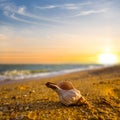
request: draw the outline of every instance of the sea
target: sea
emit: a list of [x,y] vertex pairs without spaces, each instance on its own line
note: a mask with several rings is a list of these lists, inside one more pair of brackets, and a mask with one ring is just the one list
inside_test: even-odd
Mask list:
[[95,64],[0,64],[0,81],[20,80],[37,79],[50,77],[66,74],[74,72],[86,70],[98,68],[103,67],[103,65]]

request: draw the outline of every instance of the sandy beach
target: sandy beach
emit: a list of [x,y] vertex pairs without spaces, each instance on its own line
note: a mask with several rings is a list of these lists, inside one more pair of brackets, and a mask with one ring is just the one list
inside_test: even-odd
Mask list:
[[[0,120],[99,120],[119,120],[120,118],[120,66],[112,66],[114,67],[103,68],[92,70],[81,71],[59,76],[37,80],[30,80],[14,82],[6,82],[1,84],[0,87]],[[90,105],[90,107],[86,106],[87,105],[75,106],[69,106],[69,107],[62,105],[59,101],[57,94],[50,89],[45,86],[45,83],[49,81],[54,82],[67,81],[71,81],[76,88],[81,91],[81,94],[86,98]]]

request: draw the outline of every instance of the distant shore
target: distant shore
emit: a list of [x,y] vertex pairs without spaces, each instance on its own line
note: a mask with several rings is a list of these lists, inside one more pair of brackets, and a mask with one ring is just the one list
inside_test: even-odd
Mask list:
[[[120,116],[120,66],[118,65],[119,66],[115,66],[83,71],[69,73],[67,74],[56,76],[48,78],[43,78],[36,80],[29,80],[15,81],[11,82],[7,81],[0,85],[0,118],[1,120],[8,119],[18,119],[22,120],[27,119],[35,120],[39,119],[44,120],[50,119],[55,120],[64,120],[68,119],[71,120],[76,119],[80,120],[85,119],[89,120],[94,119],[99,119],[103,120],[106,119],[117,120]],[[45,83],[49,81],[54,82],[67,81],[71,81],[77,89],[81,91],[81,93],[88,101],[91,105],[93,107],[89,108],[86,106],[73,106],[67,107],[63,105],[59,102],[59,99],[56,93],[46,87]]]

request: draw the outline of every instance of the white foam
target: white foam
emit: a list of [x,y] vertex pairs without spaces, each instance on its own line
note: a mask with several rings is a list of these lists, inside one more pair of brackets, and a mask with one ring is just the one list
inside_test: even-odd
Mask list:
[[91,69],[99,68],[97,67],[99,66],[94,67],[96,66],[89,66],[88,68],[84,68],[70,69],[63,70],[54,72],[49,72],[41,73],[27,74],[28,75],[24,74],[15,74],[17,75],[10,74],[12,75],[9,74],[8,76],[2,75],[0,75],[0,81],[9,80],[20,80],[31,79],[35,79],[44,78],[56,76],[66,74],[75,72],[80,71]]

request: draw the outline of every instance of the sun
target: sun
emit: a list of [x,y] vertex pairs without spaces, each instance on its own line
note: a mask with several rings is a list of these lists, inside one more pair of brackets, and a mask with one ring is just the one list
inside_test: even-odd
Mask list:
[[118,59],[117,55],[110,53],[106,53],[108,52],[104,53],[103,53],[98,56],[98,60],[100,64],[110,65],[117,64],[118,63]]

